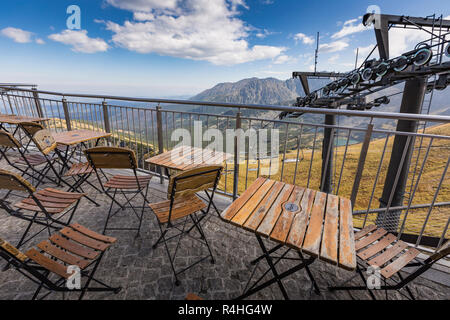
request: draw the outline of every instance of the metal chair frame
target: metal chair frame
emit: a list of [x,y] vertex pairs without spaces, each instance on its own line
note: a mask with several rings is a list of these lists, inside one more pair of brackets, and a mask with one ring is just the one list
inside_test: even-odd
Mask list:
[[[14,189],[11,185],[10,191],[15,190],[24,191],[28,193],[30,197],[42,211],[36,211],[32,214],[27,214],[25,209],[16,209],[6,200],[8,197],[10,192],[7,193],[5,197],[0,198],[0,208],[4,209],[9,214],[14,217],[16,217],[29,222],[16,246],[18,248],[19,248],[34,238],[45,230],[50,231],[51,228],[57,230],[70,224],[77,209],[81,198],[76,201],[72,206],[72,207],[57,214],[58,218],[54,218],[55,215],[50,214],[38,198],[35,197],[34,192],[37,190],[28,182],[23,180],[14,173],[4,170],[0,170],[0,175],[7,176],[23,187]],[[27,238],[27,236],[33,224],[37,224],[45,227],[43,228]],[[67,221],[63,223],[62,218],[68,215]],[[4,268],[5,269],[9,268],[9,264]],[[6,188],[0,186],[1,190]]]
[[[208,214],[212,205],[214,194],[221,176],[221,168],[196,173],[179,177],[175,176],[172,177],[173,185],[170,191],[170,203],[168,221],[167,223],[158,223],[160,230],[160,236],[153,246],[154,250],[160,242],[164,243],[165,249],[169,258],[170,263],[175,279],[175,285],[180,285],[180,282],[177,276],[210,257],[213,264],[215,263],[212,251],[200,223]],[[202,216],[198,217],[196,212],[184,217],[184,221],[176,224],[172,224],[172,213],[176,192],[176,186],[179,181],[190,178],[214,172],[217,171],[217,173],[211,193],[206,210],[199,210],[202,212]],[[188,266],[180,270],[176,270],[174,262],[181,240],[185,235],[199,242],[207,247],[209,254],[206,256],[199,259]],[[169,249],[167,242],[178,237],[178,241],[172,255]],[[193,237],[190,232],[195,229],[200,233],[200,238]],[[166,238],[167,233],[174,229],[179,230],[176,234]],[[186,230],[188,219],[191,218],[192,226]],[[182,224],[182,228],[178,227]]]
[[[130,163],[130,167],[127,169],[132,169],[138,188],[134,190],[126,190],[118,188],[105,187],[100,174],[107,180],[108,180],[107,176],[101,168],[92,159],[91,154],[104,154],[106,151],[96,151],[96,147],[85,150],[85,154],[96,175],[102,191],[111,201],[103,230],[103,234],[106,234],[106,230],[125,231],[130,231],[137,230],[136,237],[140,237],[140,231],[146,205],[149,201],[147,199],[149,184],[147,182],[145,186],[140,184],[137,173],[137,165],[135,160],[134,151],[124,148],[118,148],[122,151],[115,151],[112,149],[108,153],[113,155],[118,154],[128,153]],[[131,207],[133,213],[138,220],[138,226],[134,228],[114,227],[108,227],[110,219],[116,215],[120,210],[124,210]],[[132,200],[139,195],[142,197],[143,201],[142,207],[132,205]],[[119,193],[125,198],[125,203],[120,203],[116,198],[119,189]],[[120,207],[113,211],[113,205],[115,204]],[[142,209],[140,213],[138,213],[137,209]],[[127,194],[131,194],[131,197],[127,197]],[[117,169],[123,169],[125,168],[115,168]],[[145,194],[143,191],[145,188]],[[114,168],[108,168],[111,169],[116,169]]]
[[[367,290],[373,300],[377,300],[373,292],[379,290],[384,290],[386,299],[388,299],[388,291],[392,291],[394,290],[406,298],[412,300],[417,300],[408,286],[408,284],[431,268],[436,262],[450,254],[450,241],[447,241],[437,252],[425,260],[420,260],[416,258],[403,268],[413,267],[417,267],[414,271],[410,273],[404,278],[401,274],[401,270],[396,273],[398,280],[391,278],[387,279],[381,276],[384,283],[379,289],[368,289],[367,285],[361,286],[345,286],[342,284],[338,286],[331,286],[328,288],[330,291],[339,290],[355,291],[356,290]],[[369,264],[358,261],[357,272],[365,285],[367,283],[365,278],[363,272]],[[408,295],[403,294],[400,290],[404,288],[407,291]],[[349,281],[348,279],[344,284]]]
[[[43,164],[35,165],[37,166],[31,164],[26,156],[25,150],[22,144],[9,133],[5,131],[0,130],[0,135],[8,138],[10,143],[9,145],[4,144],[0,146],[0,153],[5,159],[8,164],[9,165],[20,172],[22,176],[27,176],[31,178],[33,182],[36,180],[35,186],[37,187],[46,180],[58,184],[57,181],[47,176],[55,160],[56,159],[50,159],[46,157],[46,163],[44,167],[38,170],[36,167],[42,166]],[[26,162],[23,164],[17,163],[9,158],[7,153],[7,149],[12,149],[18,152],[19,157]]]
[[[32,301],[38,299],[39,293],[43,288],[50,291],[39,298],[39,300],[42,300],[53,292],[62,292],[64,297],[64,292],[80,292],[79,301],[83,298],[86,292],[90,291],[95,292],[108,292],[112,291],[116,294],[120,292],[121,287],[112,287],[95,278],[94,275],[103,257],[104,252],[100,253],[98,258],[92,261],[86,268],[87,269],[81,271],[81,276],[87,279],[83,287],[78,289],[76,288],[70,289],[65,286],[65,278],[58,276],[59,278],[53,281],[49,279],[50,272],[46,269],[28,259],[19,258],[19,256],[26,256],[14,247],[8,250],[4,247],[0,245],[0,256],[6,260],[10,264],[19,272],[38,286],[32,297]],[[102,287],[90,287],[91,280],[97,283]],[[92,270],[85,270],[90,268]]]

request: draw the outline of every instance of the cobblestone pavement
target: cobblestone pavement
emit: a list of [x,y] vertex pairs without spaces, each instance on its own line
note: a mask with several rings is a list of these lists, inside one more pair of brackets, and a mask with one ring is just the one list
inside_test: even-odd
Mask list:
[[[119,286],[123,288],[119,294],[105,293],[88,293],[85,299],[184,299],[187,293],[193,292],[207,299],[229,299],[238,296],[243,290],[254,268],[249,262],[261,253],[259,246],[254,235],[221,221],[213,211],[203,226],[212,248],[217,263],[213,264],[206,260],[180,275],[181,285],[175,286],[168,258],[162,245],[152,250],[152,245],[160,235],[156,219],[150,209],[146,209],[140,237],[135,238],[134,232],[126,231],[116,231],[107,233],[119,239],[105,255],[96,274],[97,278],[113,286]],[[344,271],[317,260],[311,266],[311,270],[321,290],[320,296],[310,291],[311,284],[304,269],[282,280],[292,300],[293,299],[370,299],[369,295],[362,291],[354,291],[351,295],[345,291],[329,292],[326,286],[340,283],[352,277],[356,273]],[[96,231],[102,231],[109,204],[108,198],[89,189],[85,189],[101,206],[97,207],[83,198],[73,220]],[[0,272],[0,299],[30,299],[37,286],[13,269]],[[410,288],[419,299],[450,299],[449,288],[419,277]],[[4,210],[0,210],[0,237],[15,245],[28,222],[8,215]],[[176,262],[177,266],[181,267],[207,254],[207,249],[187,236],[181,243]],[[121,212],[111,220],[111,226],[132,226],[137,222],[132,213],[127,210]],[[279,287],[275,284],[250,297],[252,299],[283,299]],[[166,199],[164,193],[152,188],[149,193],[149,201],[154,202]],[[279,263],[280,270],[286,269],[296,262],[287,260]],[[261,275],[266,265],[262,261],[256,268],[255,275]],[[44,232],[31,241],[35,244],[49,236]],[[391,292],[388,299],[404,299],[397,292]],[[62,294],[50,294],[49,299],[62,299]],[[349,282],[360,285],[360,278],[355,278]],[[376,292],[379,299],[385,298],[384,292]],[[75,294],[68,294],[66,298],[76,298]],[[154,178],[152,183],[156,184],[158,179]],[[171,246],[177,244],[172,240]],[[266,243],[269,247],[274,244]],[[288,255],[294,256],[292,251]]]

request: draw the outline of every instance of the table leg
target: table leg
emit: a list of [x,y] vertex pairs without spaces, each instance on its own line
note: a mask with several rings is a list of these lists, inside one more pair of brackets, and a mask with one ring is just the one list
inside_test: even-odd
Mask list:
[[288,295],[282,283],[278,273],[268,252],[260,236],[256,234],[256,237],[261,248],[264,253],[265,257],[266,260],[279,286],[284,298],[289,301],[289,299]]

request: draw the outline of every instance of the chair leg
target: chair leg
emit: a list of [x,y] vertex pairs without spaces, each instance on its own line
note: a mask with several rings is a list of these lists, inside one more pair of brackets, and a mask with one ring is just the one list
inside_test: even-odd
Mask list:
[[289,300],[289,297],[283,284],[282,283],[278,273],[273,263],[272,259],[268,253],[266,248],[260,236],[256,234],[256,237],[260,246],[263,251],[266,260],[273,274],[285,300]]
[[110,206],[107,217],[105,223],[103,231],[103,234],[107,234],[106,233],[107,226],[109,221],[113,206],[114,201],[115,202],[115,198],[117,191],[117,189],[115,189],[114,192],[114,194],[112,198],[114,199],[113,201],[112,199]]
[[206,237],[202,228],[196,216],[195,215],[195,219],[192,214],[190,216],[196,228],[200,234],[201,235],[201,239],[203,239],[205,244],[206,244],[208,250],[211,257],[211,263],[214,264],[215,262],[215,260],[213,254]]
[[[169,248],[168,247],[167,242],[165,238],[165,234],[167,233],[167,229],[163,231],[161,227],[161,225],[159,225],[161,233],[161,236],[159,241],[162,240],[164,244],[166,250],[170,263],[175,279],[175,285],[178,286],[180,285],[180,281],[178,280],[177,273],[175,269],[174,262],[172,259]],[[174,257],[173,257],[174,260],[176,258]]]

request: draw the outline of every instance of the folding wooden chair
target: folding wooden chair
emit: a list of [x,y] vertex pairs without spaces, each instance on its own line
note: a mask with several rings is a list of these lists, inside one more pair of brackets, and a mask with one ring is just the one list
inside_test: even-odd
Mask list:
[[[52,235],[49,239],[41,242],[35,247],[23,253],[17,248],[0,238],[0,256],[10,263],[15,269],[38,286],[32,298],[33,300],[38,298],[39,294],[43,288],[50,291],[38,299],[43,299],[53,292],[80,292],[79,300],[81,300],[87,291],[101,292],[110,291],[117,293],[122,289],[119,287],[112,287],[94,278],[95,273],[105,252],[112,244],[116,242],[115,238],[104,236],[90,230],[78,224],[73,224],[64,228],[57,233]],[[79,288],[69,288],[67,284],[73,274],[68,266],[75,266],[79,268],[82,283],[85,278],[84,285],[81,283]],[[91,281],[101,285],[96,287],[91,287]]]
[[[23,191],[30,196],[14,204],[9,201],[7,196],[0,200],[0,207],[13,216],[25,220],[29,222],[16,246],[19,248],[45,230],[56,229],[69,225],[78,207],[80,199],[85,195],[80,193],[66,192],[51,188],[47,188],[36,191],[36,188],[18,174],[5,170],[0,169],[0,189],[11,191],[12,190]],[[33,224],[43,225],[44,227],[27,238]],[[67,216],[66,222],[62,219]]]
[[[0,129],[0,152],[10,166],[19,171],[23,176],[27,176],[38,182],[35,183],[36,187],[46,180],[50,182],[56,183],[58,182],[47,175],[51,168],[49,163],[53,164],[55,160],[52,156],[48,158],[40,154],[36,153],[31,154],[25,152],[22,144],[10,133]],[[14,150],[14,154],[10,152]]]
[[[365,285],[363,286],[337,286],[329,287],[329,290],[368,290],[371,297],[375,300],[375,296],[372,291],[368,289],[366,280],[364,274],[370,266],[380,269],[380,279],[384,284],[379,287],[378,290],[385,290],[387,300],[389,290],[395,290],[407,298],[415,300],[414,295],[407,285],[412,281],[432,267],[434,263],[450,254],[450,240],[443,245],[432,255],[423,261],[416,258],[421,252],[415,248],[410,247],[404,241],[398,240],[396,236],[374,225],[370,225],[355,233],[355,248],[357,251],[357,256],[362,260],[358,262],[357,271]],[[417,267],[414,271],[406,273],[404,278],[401,273],[406,267]],[[409,297],[398,290],[405,288]]]
[[[211,263],[214,263],[214,258],[211,250],[200,223],[209,212],[213,199],[216,188],[221,176],[222,166],[201,166],[196,168],[184,171],[170,178],[168,189],[168,200],[163,202],[153,203],[149,205],[156,216],[158,221],[161,233],[159,238],[153,246],[155,249],[160,242],[164,243],[175,278],[175,285],[180,285],[177,275],[185,271],[206,259],[211,257]],[[177,271],[174,264],[175,259],[182,237],[187,235],[203,244],[207,247],[209,254],[181,270]],[[212,194],[207,205],[195,193],[212,188]],[[178,237],[178,241],[172,255],[167,244],[168,241]],[[193,229],[196,229],[200,235],[200,239],[189,235]],[[169,231],[175,229],[178,233],[167,238],[166,235]],[[188,220],[192,220],[192,225],[187,230],[187,224]],[[184,222],[179,222],[173,225],[173,222],[181,219],[184,218]],[[200,210],[203,214],[200,218],[196,215]]]
[[[93,171],[87,162],[81,163],[75,163],[70,167],[68,167],[68,163],[57,146],[57,143],[49,130],[45,129],[37,131],[32,137],[32,140],[41,153],[41,156],[46,160],[49,167],[56,177],[58,186],[62,183],[69,187],[68,192],[79,192],[84,193],[84,192],[81,186],[85,181],[87,183],[100,192],[100,190],[87,180]],[[97,206],[101,206],[87,194],[85,194],[85,198]],[[62,167],[59,171],[55,165],[56,159],[59,159]],[[70,183],[62,177],[69,177],[73,178],[74,182]],[[63,175],[64,167],[68,169],[65,175]],[[51,155],[52,151],[56,153],[56,155]]]
[[37,132],[46,128],[40,123],[36,122],[23,122],[18,125],[18,126],[26,135],[28,139],[27,143],[24,147],[25,151],[29,149],[28,148],[32,142],[32,138],[36,132]]
[[[110,206],[104,227],[103,234],[108,230],[137,230],[136,236],[139,236],[141,226],[144,212],[147,202],[148,187],[153,175],[137,175],[137,163],[135,154],[131,149],[116,147],[96,147],[85,150],[85,155],[96,174],[101,187],[103,191],[111,200]],[[138,226],[133,228],[119,227],[108,227],[109,220],[121,210],[126,208],[131,208],[138,220]],[[108,179],[102,169],[131,169],[134,175],[127,175],[117,174]],[[132,205],[132,200],[139,195],[143,198],[143,202],[142,208]],[[125,203],[120,203],[115,197],[120,193],[125,199]],[[114,203],[120,207],[113,212],[113,208]],[[103,183],[100,174],[107,180]],[[136,209],[142,209],[140,213]]]

